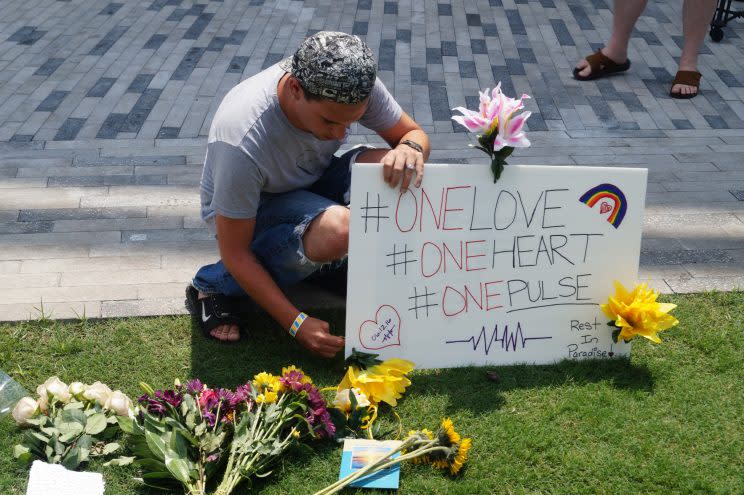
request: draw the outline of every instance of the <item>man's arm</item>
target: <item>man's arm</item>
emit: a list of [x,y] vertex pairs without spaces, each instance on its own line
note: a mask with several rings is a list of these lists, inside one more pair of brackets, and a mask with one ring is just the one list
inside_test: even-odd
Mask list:
[[[421,128],[407,113],[403,112],[398,122],[390,128],[377,133],[391,146],[392,150],[373,150],[366,152],[361,156],[359,161],[370,162],[382,162],[384,179],[391,187],[395,187],[402,178],[401,189],[407,189],[413,174],[405,173],[405,164],[414,164],[416,168],[416,177],[415,186],[420,187],[423,176],[424,161],[428,158],[430,150],[430,143],[427,135]],[[421,146],[422,152],[418,151],[406,144],[401,143],[407,139]]]
[[[255,219],[231,219],[218,214],[216,218],[216,226],[219,250],[223,262],[230,273],[251,298],[272,316],[282,328],[288,329],[300,312],[285,296],[269,274],[255,256],[250,247],[253,238],[256,223]],[[333,357],[342,347],[344,343],[343,337],[330,335],[328,322],[308,317],[302,324],[295,337],[301,345],[313,352],[327,358]]]

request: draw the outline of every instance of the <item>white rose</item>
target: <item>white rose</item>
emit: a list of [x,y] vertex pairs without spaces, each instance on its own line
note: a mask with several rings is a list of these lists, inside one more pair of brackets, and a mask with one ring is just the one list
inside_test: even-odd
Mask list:
[[42,384],[37,387],[36,392],[39,397],[38,401],[38,405],[42,413],[46,413],[48,410],[48,393],[45,386]]
[[364,394],[357,388],[352,389],[344,389],[338,392],[333,402],[333,406],[347,414],[351,411],[350,393],[353,393],[357,402],[357,408],[369,406],[370,402]]
[[83,393],[83,397],[88,400],[97,402],[99,405],[104,406],[104,405],[111,395],[112,393],[111,389],[106,385],[100,382],[101,381],[97,381],[89,386]]
[[67,385],[58,378],[59,377],[54,376],[49,378],[43,385],[47,392],[47,393],[52,395],[56,399],[61,402],[66,403],[70,401],[71,396]]
[[117,390],[110,394],[102,408],[113,411],[120,416],[129,416],[132,407],[132,403],[128,396]]
[[68,390],[72,396],[79,399],[85,391],[87,389],[86,385],[80,382],[74,382],[69,385]]
[[23,426],[28,425],[27,420],[32,418],[36,413],[39,408],[38,402],[30,397],[22,397],[12,411],[12,415],[18,426]]

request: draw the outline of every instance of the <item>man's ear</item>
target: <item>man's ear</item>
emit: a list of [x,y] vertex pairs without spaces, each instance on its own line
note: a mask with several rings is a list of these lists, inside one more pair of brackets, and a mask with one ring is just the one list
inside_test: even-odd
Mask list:
[[296,100],[304,98],[304,91],[299,82],[291,73],[287,80],[287,82],[292,98]]

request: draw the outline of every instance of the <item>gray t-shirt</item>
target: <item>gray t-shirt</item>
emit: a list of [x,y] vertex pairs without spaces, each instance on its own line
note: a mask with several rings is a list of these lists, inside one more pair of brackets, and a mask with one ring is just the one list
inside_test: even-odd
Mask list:
[[[346,140],[349,130],[343,140],[324,141],[291,125],[279,104],[276,87],[285,72],[276,64],[237,85],[229,91],[219,106],[211,125],[200,187],[202,217],[213,231],[215,214],[237,219],[248,219],[256,217],[262,193],[281,193],[309,187],[318,180],[329,165],[333,155]],[[378,78],[370,96],[368,108],[358,123],[374,131],[383,131],[395,125],[402,115],[402,109]]]

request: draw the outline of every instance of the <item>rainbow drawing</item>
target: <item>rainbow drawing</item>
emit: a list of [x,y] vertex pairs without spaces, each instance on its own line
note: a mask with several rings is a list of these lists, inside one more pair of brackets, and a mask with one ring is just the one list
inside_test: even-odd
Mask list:
[[[625,195],[617,186],[607,183],[603,183],[592,188],[583,194],[579,199],[580,202],[584,203],[591,208],[604,199],[610,200],[614,203],[612,211],[607,220],[613,227],[618,228],[623,220],[627,210],[627,201]],[[609,210],[602,209],[608,205],[604,201],[600,209],[600,213],[604,213]]]

